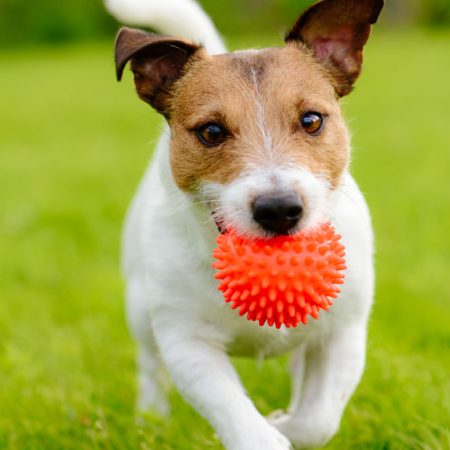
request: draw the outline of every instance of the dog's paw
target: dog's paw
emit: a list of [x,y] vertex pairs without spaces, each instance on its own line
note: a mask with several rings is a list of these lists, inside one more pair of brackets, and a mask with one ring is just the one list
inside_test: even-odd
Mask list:
[[289,414],[279,414],[269,417],[269,422],[291,441],[296,450],[307,449],[315,449],[320,448],[326,445],[338,431],[339,421],[333,420],[324,420],[322,417],[316,420],[312,417],[305,417],[293,416]]

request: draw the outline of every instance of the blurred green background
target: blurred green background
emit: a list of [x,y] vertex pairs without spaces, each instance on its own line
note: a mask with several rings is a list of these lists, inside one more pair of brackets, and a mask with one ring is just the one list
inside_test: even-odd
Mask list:
[[[200,450],[221,448],[207,424],[172,390],[171,397],[174,414],[166,421],[144,416],[136,423],[134,415],[135,382],[134,347],[125,325],[121,275],[118,267],[120,232],[125,211],[161,130],[162,120],[135,96],[130,75],[119,86],[115,81],[111,50],[117,25],[104,11],[100,2],[81,0],[75,2],[0,0],[0,450],[103,449]],[[425,450],[450,449],[450,280],[450,181],[450,37],[448,0],[388,2],[387,8],[368,45],[363,74],[353,94],[343,100],[343,108],[353,135],[353,171],[371,207],[377,239],[377,295],[370,326],[367,369],[361,384],[346,411],[340,432],[327,449]],[[296,18],[304,2],[287,0],[204,1],[205,8],[212,14],[232,48],[280,44],[280,36]],[[285,406],[289,393],[286,357],[265,362],[261,367],[243,359],[235,362],[252,397],[263,414]]]
[[[100,1],[86,0],[67,1],[53,0],[40,0],[35,2],[27,0],[0,0],[0,46],[9,47],[27,44],[65,42],[110,36],[117,26],[114,20],[106,15]],[[311,0],[203,0],[201,3],[212,17],[222,33],[244,34],[259,33],[263,30],[268,34],[286,30],[286,26],[298,12],[311,3]],[[383,20],[392,25],[406,26],[412,24],[437,27],[447,27],[450,23],[450,0],[387,0]]]

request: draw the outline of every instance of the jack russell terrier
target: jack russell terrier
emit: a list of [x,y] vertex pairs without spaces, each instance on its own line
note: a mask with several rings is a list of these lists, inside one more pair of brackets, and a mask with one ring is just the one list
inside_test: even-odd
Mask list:
[[[155,28],[163,35],[122,27],[116,40],[116,68],[119,81],[126,65],[130,61],[138,96],[166,118],[167,126],[129,212],[124,235],[124,269],[126,280],[129,325],[138,344],[139,408],[165,414],[169,410],[161,368],[165,366],[179,391],[212,425],[228,450],[283,450],[324,446],[337,432],[344,409],[362,376],[365,360],[367,324],[373,298],[374,282],[371,220],[363,196],[349,173],[350,138],[340,110],[339,99],[349,93],[361,70],[363,48],[383,6],[383,0],[321,0],[305,11],[286,35],[284,46],[228,53],[209,18],[193,0],[106,0],[109,11],[124,23]],[[280,330],[245,320],[223,302],[211,264],[216,235],[228,226],[249,237],[269,237],[292,234],[330,220],[344,239],[347,263],[346,282],[334,307],[306,326]],[[292,354],[292,398],[285,412],[263,418],[248,397],[227,355],[274,356],[288,352]]]

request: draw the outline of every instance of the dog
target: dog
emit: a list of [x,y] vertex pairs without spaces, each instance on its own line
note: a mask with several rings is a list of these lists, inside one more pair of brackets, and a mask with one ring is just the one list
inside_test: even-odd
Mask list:
[[[229,53],[205,12],[193,0],[107,0],[107,7],[121,22],[136,26],[151,26],[163,35],[126,27],[119,30],[114,55],[118,80],[130,61],[138,96],[166,118],[167,125],[128,214],[124,233],[123,256],[129,325],[138,345],[139,408],[162,414],[169,413],[163,367],[167,369],[174,384],[189,403],[208,420],[228,450],[282,450],[323,446],[337,433],[344,410],[364,371],[368,319],[373,297],[374,284],[372,227],[366,202],[349,172],[350,137],[340,111],[339,100],[350,92],[361,70],[363,48],[382,8],[383,0],[320,0],[305,11],[287,34],[283,46]],[[280,330],[245,320],[225,304],[215,281],[211,256],[218,233],[231,226],[244,236],[263,238],[293,234],[324,222],[329,220],[343,237],[348,268],[341,295],[329,312],[305,326]],[[265,418],[259,413],[247,395],[227,355],[270,357],[290,352],[292,356],[292,397],[286,410]]]

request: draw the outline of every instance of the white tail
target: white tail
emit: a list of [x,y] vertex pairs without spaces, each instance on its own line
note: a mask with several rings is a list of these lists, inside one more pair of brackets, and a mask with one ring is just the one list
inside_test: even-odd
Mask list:
[[150,27],[162,33],[174,36],[183,37],[204,45],[210,54],[218,54],[226,52],[226,48],[219,34],[211,20],[198,4],[193,0],[104,0],[107,9],[116,19],[125,24],[132,25]]

